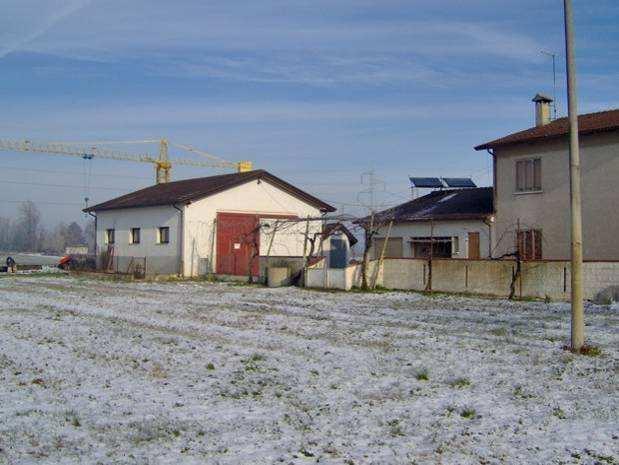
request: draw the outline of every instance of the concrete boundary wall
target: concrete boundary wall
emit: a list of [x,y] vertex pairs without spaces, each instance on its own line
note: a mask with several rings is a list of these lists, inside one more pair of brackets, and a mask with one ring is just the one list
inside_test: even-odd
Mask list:
[[[343,269],[329,268],[325,267],[320,264],[316,266],[308,268],[306,272],[306,287],[315,288],[336,289],[349,290],[354,287],[361,287],[362,282],[361,265],[351,265]],[[377,261],[373,261],[369,263],[369,280],[376,279],[377,285],[382,285],[382,268],[378,270]]]
[[[549,298],[553,300],[570,300],[570,263],[566,261],[544,261],[522,262],[521,277],[514,279],[518,263],[512,260],[434,259],[432,263],[432,290],[440,292],[481,294],[502,297],[508,297],[513,280],[515,288],[515,296],[525,298]],[[421,259],[406,259],[389,258],[384,260],[380,270],[376,269],[378,262],[373,260],[370,264],[370,275],[376,272],[376,284],[390,289],[422,291],[426,289],[430,273],[429,261]],[[619,299],[619,262],[584,262],[585,298],[591,300]],[[339,289],[348,290],[361,285],[361,265],[352,265],[343,270],[337,270],[325,268],[311,268],[308,272],[307,287]]]

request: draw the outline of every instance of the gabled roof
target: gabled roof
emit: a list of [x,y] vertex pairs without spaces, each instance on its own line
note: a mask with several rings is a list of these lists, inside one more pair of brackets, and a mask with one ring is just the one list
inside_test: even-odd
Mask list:
[[154,185],[116,198],[90,207],[82,211],[86,212],[130,208],[183,204],[187,204],[243,184],[250,181],[261,179],[266,181],[293,196],[323,211],[331,212],[336,210],[334,207],[303,191],[264,170],[254,170],[246,172],[182,180]]
[[[522,143],[529,143],[548,140],[553,138],[566,137],[569,133],[569,122],[568,118],[564,117],[555,120],[546,125],[534,127],[476,146],[474,150],[480,150],[493,149],[500,147]],[[619,129],[619,109],[580,115],[578,116],[579,129],[579,134],[584,135],[611,131]]]
[[[483,220],[494,213],[493,198],[493,187],[483,187],[481,188],[439,190],[386,210],[380,212],[375,215],[376,221],[385,222],[389,221],[400,222],[440,220],[453,220],[476,219]],[[370,220],[366,217],[363,222]]]
[[345,235],[346,235],[349,241],[350,246],[357,244],[358,240],[352,233],[343,223],[339,222],[329,223],[324,226],[322,234],[323,240],[334,234],[340,232]]

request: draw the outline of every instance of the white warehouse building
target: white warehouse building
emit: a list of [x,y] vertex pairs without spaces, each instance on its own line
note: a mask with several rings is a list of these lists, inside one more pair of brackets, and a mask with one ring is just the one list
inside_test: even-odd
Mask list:
[[179,274],[188,278],[212,273],[220,275],[261,276],[268,256],[298,264],[307,252],[306,227],[312,235],[322,233],[324,226],[323,215],[336,210],[331,206],[262,169],[246,172],[183,180],[151,186],[85,209],[96,218],[96,248],[99,267],[118,272],[130,272],[136,266],[144,267],[144,273],[151,275]]

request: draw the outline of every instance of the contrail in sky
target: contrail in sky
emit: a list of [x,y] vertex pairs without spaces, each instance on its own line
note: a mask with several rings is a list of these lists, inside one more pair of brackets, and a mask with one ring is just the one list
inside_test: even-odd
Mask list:
[[65,18],[82,9],[92,3],[92,0],[82,0],[73,2],[52,15],[46,20],[42,26],[20,38],[17,38],[11,43],[0,46],[0,59],[3,58],[9,54],[21,49],[47,32],[56,24]]

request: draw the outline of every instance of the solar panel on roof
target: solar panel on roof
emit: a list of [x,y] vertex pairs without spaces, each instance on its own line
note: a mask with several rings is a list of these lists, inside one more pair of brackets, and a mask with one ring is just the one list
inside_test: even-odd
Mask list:
[[442,178],[445,183],[448,187],[455,188],[473,188],[477,187],[475,183],[469,178]]
[[440,179],[436,177],[409,177],[412,187],[423,188],[440,188],[444,187],[444,186]]

